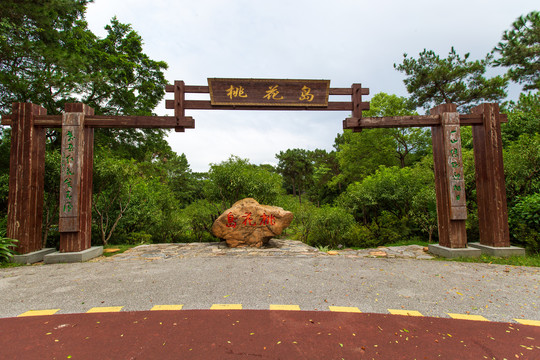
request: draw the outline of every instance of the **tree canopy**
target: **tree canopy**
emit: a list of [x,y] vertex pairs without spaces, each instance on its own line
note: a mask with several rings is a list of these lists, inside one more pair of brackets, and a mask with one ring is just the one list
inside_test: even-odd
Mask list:
[[497,76],[490,78],[485,77],[486,69],[492,59],[492,54],[486,55],[485,59],[473,61],[469,60],[470,53],[466,53],[462,58],[452,46],[447,58],[442,58],[433,51],[424,49],[417,59],[404,54],[403,64],[394,64],[395,68],[407,76],[404,80],[407,90],[411,95],[410,99],[417,106],[429,109],[442,103],[455,103],[460,110],[467,109],[483,101],[499,101],[505,97],[508,80],[502,76]]
[[494,60],[494,65],[508,67],[508,76],[512,80],[523,85],[524,90],[540,90],[540,11],[533,11],[528,14],[520,16],[512,25],[511,29],[504,32],[502,39],[494,49],[494,52],[499,53],[500,57]]
[[63,111],[65,102],[83,102],[94,108],[97,114],[112,114],[149,115],[164,95],[165,80],[163,70],[167,68],[166,62],[152,60],[143,52],[142,39],[128,24],[122,24],[114,17],[106,27],[107,36],[101,40],[88,29],[84,16],[88,1],[60,0],[24,1],[7,0],[3,1],[0,20],[0,113],[10,113],[12,102],[31,102],[45,107],[49,114],[57,114]]

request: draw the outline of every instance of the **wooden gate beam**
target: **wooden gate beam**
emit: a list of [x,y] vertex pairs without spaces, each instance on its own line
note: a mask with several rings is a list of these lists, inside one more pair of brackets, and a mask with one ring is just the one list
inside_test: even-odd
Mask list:
[[8,207],[7,237],[17,239],[16,251],[21,254],[31,253],[42,249],[42,228],[44,184],[45,148],[45,129],[34,127],[35,116],[46,114],[46,109],[30,103],[14,103],[12,109],[12,119],[11,123],[12,129],[11,142]]
[[[432,114],[430,115],[398,116],[386,117],[365,117],[361,118],[357,117],[350,117],[344,120],[343,125],[343,129],[357,129],[357,130],[373,128],[385,128],[408,127],[428,127],[441,125],[441,114]],[[474,114],[459,114],[459,122],[460,126],[471,126],[483,124],[483,114],[472,113]],[[507,122],[508,120],[506,114],[494,114],[498,122]]]

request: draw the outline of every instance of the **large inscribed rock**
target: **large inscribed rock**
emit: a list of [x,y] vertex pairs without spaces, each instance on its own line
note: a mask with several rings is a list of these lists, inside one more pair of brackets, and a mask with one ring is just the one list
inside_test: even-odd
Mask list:
[[229,247],[255,247],[259,248],[268,242],[272,238],[281,234],[284,229],[289,226],[293,218],[293,213],[286,211],[279,207],[265,205],[261,205],[255,200],[251,198],[247,198],[237,202],[229,209],[219,216],[214,223],[211,230],[214,235],[219,238],[224,239]]

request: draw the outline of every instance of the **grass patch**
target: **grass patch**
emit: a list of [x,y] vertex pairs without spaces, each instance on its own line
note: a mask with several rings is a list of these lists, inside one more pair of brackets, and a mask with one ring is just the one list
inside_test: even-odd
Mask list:
[[402,246],[417,245],[426,247],[430,244],[428,242],[419,240],[401,240],[403,241],[393,242],[395,243],[386,244],[383,246],[388,247]]
[[540,267],[540,254],[534,254],[522,256],[498,257],[483,254],[479,257],[474,258],[468,257],[449,258],[437,257],[435,258],[436,260],[447,261],[468,262],[471,263],[481,263],[496,264],[516,266],[521,266]]
[[9,268],[14,267],[25,266],[26,264],[13,263],[9,262],[0,262],[0,268]]
[[110,245],[104,246],[104,250],[109,249],[119,249],[119,251],[113,252],[103,252],[103,256],[108,257],[123,253],[123,252],[140,245],[128,244],[130,245],[126,244],[119,245],[109,244]]
[[[383,247],[391,247],[402,246],[417,245],[426,247],[430,244],[428,242],[419,240],[414,240],[408,239],[410,240],[404,240],[392,243],[381,245]],[[366,247],[349,247],[354,250],[359,250],[372,248],[376,248],[376,246],[370,246]],[[430,243],[433,244],[435,243]]]

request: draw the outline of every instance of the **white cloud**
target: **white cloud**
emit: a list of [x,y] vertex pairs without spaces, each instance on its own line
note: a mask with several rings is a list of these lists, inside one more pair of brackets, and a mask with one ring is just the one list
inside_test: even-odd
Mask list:
[[[415,56],[426,47],[445,56],[453,45],[459,53],[471,52],[471,58],[482,58],[497,44],[502,34],[516,18],[537,8],[537,2],[530,0],[515,2],[499,0],[457,0],[452,2],[429,0],[394,1],[338,0],[319,2],[305,0],[264,2],[249,0],[220,1],[216,0],[95,0],[88,8],[87,19],[92,30],[100,36],[105,35],[103,28],[115,14],[121,22],[130,23],[145,41],[144,51],[153,59],[165,61],[170,65],[166,75],[170,81],[183,80],[190,85],[205,85],[207,77],[284,78],[330,79],[333,87],[346,87],[359,82],[370,89],[372,95],[380,91],[406,96],[402,74],[394,70],[393,63],[401,63],[403,52]],[[341,112],[278,112],[208,111],[187,113],[196,119],[196,128],[168,136],[173,149],[186,154],[193,170],[206,171],[208,163],[223,161],[231,154],[249,158],[255,163],[273,163],[277,152],[293,147],[331,149],[336,134],[341,131],[341,120],[349,114]],[[161,105],[154,111],[159,114],[173,114]],[[272,128],[261,130],[266,123],[272,123]]]

